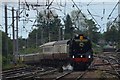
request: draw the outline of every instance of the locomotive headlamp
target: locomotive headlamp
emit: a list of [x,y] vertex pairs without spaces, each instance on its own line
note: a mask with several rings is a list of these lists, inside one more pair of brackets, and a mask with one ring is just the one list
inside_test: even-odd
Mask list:
[[81,55],[81,59],[83,56],[84,55]]
[[88,57],[89,58],[91,58],[90,54]]
[[80,36],[80,40],[83,40],[83,36]]
[[71,57],[74,58],[74,55]]

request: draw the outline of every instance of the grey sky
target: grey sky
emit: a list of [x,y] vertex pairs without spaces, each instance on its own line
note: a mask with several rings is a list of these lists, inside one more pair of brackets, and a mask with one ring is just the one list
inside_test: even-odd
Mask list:
[[[118,0],[98,0],[100,1],[96,0],[72,0],[75,1],[78,6],[82,11],[88,18],[92,18],[91,17],[88,13],[87,10],[88,8],[90,12],[95,15],[94,17],[98,23],[102,28],[99,30],[102,31],[106,29],[106,27],[105,27],[107,22],[110,21],[114,20],[114,19],[118,14],[118,7],[116,7],[109,20],[107,19],[109,15],[115,6],[117,4]],[[71,12],[73,10],[77,10],[77,8],[75,7],[73,7],[73,2],[72,4],[71,0],[54,0],[53,5],[51,7],[52,10],[55,10],[58,15],[62,17],[60,18],[64,18],[65,15],[63,14],[66,10],[66,14]],[[34,22],[36,16],[36,13],[38,13],[34,10],[29,10],[31,11],[27,11],[25,12],[29,14],[29,16],[30,20],[34,21],[33,22],[29,21],[28,20],[28,24],[27,22],[23,23],[23,21],[20,21],[19,24],[19,37],[22,36],[24,38],[28,37],[28,33],[32,31],[32,26]],[[4,25],[5,27],[4,22],[5,24],[4,19],[4,6],[3,2],[7,2],[8,8],[9,9],[11,9],[14,5],[15,10],[16,9],[18,8],[18,4],[15,2],[18,2],[18,0],[9,0],[10,3],[8,3],[8,0],[4,0],[4,1],[2,0],[2,3],[0,5],[0,10],[2,11],[2,15],[0,12],[0,16],[2,20],[0,21],[0,25],[2,25],[1,29],[4,31]],[[43,2],[47,0],[38,0],[39,4],[45,4],[45,2]],[[12,35],[12,31],[11,26],[8,30],[9,35],[9,37],[11,33]],[[11,12],[12,11],[8,10],[8,17],[11,17]],[[10,18],[9,20],[8,18],[8,26],[12,23]],[[46,8],[40,7],[38,10],[40,11]],[[103,11],[105,8],[105,13],[103,16]],[[19,16],[23,16],[24,15],[24,11],[23,13]],[[25,0],[19,0],[21,1],[21,3],[25,1]],[[32,2],[33,0],[26,0],[27,1]],[[34,2],[35,3],[37,3],[37,0],[34,0]],[[57,9],[61,9],[63,11],[57,10]],[[66,3],[66,7],[64,7],[65,5],[65,1]],[[90,4],[88,7],[87,4]],[[103,19],[100,18],[104,17],[103,18]],[[25,26],[25,28],[22,27]],[[53,0],[49,0],[51,1]],[[58,8],[56,9],[54,8]],[[35,28],[34,26],[33,28]],[[26,30],[27,28],[27,32]],[[60,6],[61,5],[63,6]]]

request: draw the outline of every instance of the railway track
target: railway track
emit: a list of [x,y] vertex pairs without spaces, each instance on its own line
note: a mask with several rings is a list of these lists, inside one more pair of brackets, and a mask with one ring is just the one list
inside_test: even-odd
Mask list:
[[113,70],[115,71],[116,75],[116,77],[117,75],[120,80],[120,73],[114,66],[109,59],[106,59],[110,65]]
[[46,79],[50,80],[48,79],[53,80],[63,80],[68,79],[77,80],[81,79],[84,75],[85,77],[85,74],[89,71],[81,71],[83,72],[79,71],[66,71],[62,73],[55,72],[53,73],[52,71],[52,74],[47,74],[43,76],[44,75],[40,76],[39,74],[39,77],[34,78],[38,80],[39,79],[44,79],[42,80]]
[[[21,80],[26,79],[32,79],[36,80],[40,79],[47,80],[45,79],[59,80],[63,80],[67,79],[76,80],[82,79],[87,77],[88,79],[91,74],[91,72],[94,76],[92,77],[95,77],[94,72],[97,70],[107,73],[114,75],[118,77],[119,80],[120,78],[120,70],[119,66],[117,69],[115,65],[118,64],[116,60],[117,59],[115,59],[112,57],[111,56],[107,57],[102,55],[97,55],[99,56],[94,56],[94,58],[101,60],[101,63],[98,64],[97,61],[95,64],[94,60],[91,65],[92,66],[89,66],[88,70],[84,71],[67,71],[59,72],[58,69],[52,68],[48,67],[50,68],[47,67],[46,69],[45,67],[43,68],[35,66],[33,67],[34,66],[29,67],[25,67],[11,70],[3,71],[2,75],[3,77],[3,79],[17,79]],[[103,63],[102,61],[103,59]]]
[[29,78],[33,78],[37,75],[35,74],[41,73],[41,74],[47,71],[50,71],[55,69],[53,68],[49,68],[51,67],[47,68],[35,67],[30,67],[28,68],[24,68],[16,69],[12,71],[13,70],[7,71],[5,71],[3,75],[2,73],[2,78],[5,79],[20,79],[20,80]]
[[8,70],[6,70],[2,71],[2,76],[13,74],[17,73],[21,71],[28,70],[32,69],[34,67],[27,67],[29,66],[25,67],[27,66],[24,67],[16,68]]
[[89,71],[79,72],[81,71],[77,72],[69,72],[57,77],[58,78],[53,79],[56,80],[63,80],[67,79],[78,80],[82,78],[84,78],[82,77],[86,75],[85,74]]
[[[86,75],[85,74],[89,72],[89,69],[85,71],[66,71],[60,72],[56,71],[48,73],[44,75],[41,75],[37,74],[37,77],[34,78],[38,80],[38,79],[42,79],[45,80],[43,79],[47,80],[46,79],[50,80],[48,79],[53,80],[62,80],[69,79],[74,80],[78,80],[82,78],[84,78],[82,77]],[[90,68],[93,64],[92,64],[88,67]]]
[[[99,70],[101,70],[101,71],[105,71],[106,73],[109,73],[118,77],[120,79],[120,66],[119,65],[120,65],[120,63],[116,60],[114,55],[108,54],[109,55],[106,54],[103,56],[103,55],[99,55],[99,56],[93,56],[99,58],[103,60],[103,64],[101,66],[104,66],[107,67],[107,69],[106,68],[100,69],[98,68]],[[118,65],[116,66],[116,65]],[[107,64],[107,65],[106,64]],[[99,65],[100,66],[100,65]],[[106,65],[106,66],[105,65]]]

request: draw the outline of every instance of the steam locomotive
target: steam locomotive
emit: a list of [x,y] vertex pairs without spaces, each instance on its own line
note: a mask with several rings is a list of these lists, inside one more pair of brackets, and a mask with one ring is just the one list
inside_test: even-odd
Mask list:
[[73,68],[74,70],[78,69],[83,70],[87,69],[88,67],[91,63],[93,59],[93,54],[91,42],[88,38],[81,34],[80,35],[76,35],[73,39],[68,40],[56,41],[46,43],[40,46],[40,48],[42,52],[36,53],[34,54],[20,55],[19,59],[23,62],[27,64],[36,64],[34,63],[47,66],[53,66],[57,67],[69,64],[74,67]]
[[82,34],[78,35],[76,35],[73,39],[68,42],[69,46],[69,53],[71,64],[72,65],[74,69],[79,69],[83,70],[87,69],[89,65],[90,65],[93,60],[93,54],[92,45],[90,39],[89,39]]

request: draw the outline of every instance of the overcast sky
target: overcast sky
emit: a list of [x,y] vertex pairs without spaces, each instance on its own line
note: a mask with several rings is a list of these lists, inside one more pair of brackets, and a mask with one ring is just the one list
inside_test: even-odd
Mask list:
[[[118,0],[73,0],[76,2],[118,2]],[[19,0],[8,0],[10,1],[6,0],[1,0],[1,2],[18,2]],[[57,1],[61,2],[65,2],[63,1],[70,2],[72,0],[54,0],[55,1],[59,2]],[[26,0],[28,2],[36,2],[37,0]],[[39,0],[37,1],[42,2],[48,1],[46,0]],[[26,1],[24,0],[20,0],[22,2]],[[53,1],[51,0],[49,0],[49,1]]]
[[[107,28],[105,27],[107,22],[110,21],[114,20],[118,14],[118,7],[116,7],[112,14],[113,15],[111,15],[109,20],[107,19],[109,15],[112,11],[116,4],[117,4],[118,0],[73,0],[74,1],[75,1],[78,6],[82,11],[88,18],[92,18],[91,17],[88,13],[87,10],[88,8],[90,12],[94,15],[97,15],[95,16],[94,17],[99,25],[102,27],[100,30],[103,31]],[[57,14],[62,18],[66,15],[62,14],[66,11],[66,14],[71,12],[73,10],[77,10],[77,8],[73,6],[72,0],[58,0],[54,0],[53,4],[51,9],[56,11]],[[20,21],[19,24],[19,37],[22,36],[24,38],[28,37],[28,33],[32,31],[32,25],[33,25],[36,15],[37,12],[34,10],[30,9],[30,11],[27,11],[25,12],[29,14],[29,17],[31,21],[26,22]],[[4,4],[2,3],[6,2],[7,2],[6,4],[8,5],[8,9],[11,9],[13,7],[16,9],[18,9],[18,4],[17,4],[19,0],[9,0],[9,3],[8,0],[1,0],[0,7],[0,11],[3,11],[0,14],[1,19],[0,24],[1,25],[3,26],[1,28],[4,32],[4,25],[5,27],[4,22],[5,24],[4,19]],[[10,27],[8,30],[9,36],[12,35],[12,31],[11,27],[9,25],[12,23],[10,18],[8,20],[8,26]],[[37,3],[37,0],[25,0],[28,2]],[[44,3],[45,5],[45,1],[46,1],[48,0],[38,0],[39,4]],[[8,10],[8,17],[11,17],[11,15],[12,15],[10,10]],[[40,11],[42,10],[45,9],[45,7],[41,7],[37,9]],[[26,1],[24,0],[20,0],[21,3]],[[105,12],[103,15],[103,11],[105,8]],[[66,1],[66,7],[64,7],[65,3]],[[25,13],[21,14],[21,16],[25,15],[23,14]],[[61,11],[59,10],[56,9],[61,9]],[[90,4],[89,5],[89,6],[86,5]],[[103,18],[103,19],[100,18],[104,17]],[[22,27],[25,26],[25,28]],[[51,1],[53,0],[49,0]],[[21,7],[23,7],[22,5]],[[32,20],[33,22],[31,22]],[[61,5],[63,6],[60,6]],[[21,10],[22,12],[22,9]]]

